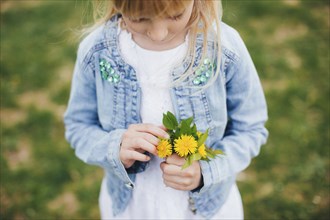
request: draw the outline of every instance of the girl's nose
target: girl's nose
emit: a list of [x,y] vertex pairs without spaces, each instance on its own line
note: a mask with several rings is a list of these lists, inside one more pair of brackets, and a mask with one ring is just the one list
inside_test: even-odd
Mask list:
[[155,24],[150,27],[147,32],[147,35],[151,40],[156,41],[161,41],[165,40],[168,34],[168,32],[167,27],[163,24],[157,23],[159,24]]

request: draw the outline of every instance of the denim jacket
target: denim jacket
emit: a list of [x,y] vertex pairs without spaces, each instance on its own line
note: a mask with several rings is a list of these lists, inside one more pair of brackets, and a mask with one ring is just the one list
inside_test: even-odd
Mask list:
[[[197,85],[193,83],[197,76],[193,74],[171,89],[171,97],[176,117],[180,120],[193,116],[198,129],[202,131],[209,129],[209,136],[206,142],[207,146],[225,151],[225,155],[209,161],[200,161],[201,170],[203,178],[203,186],[197,190],[189,192],[190,209],[206,218],[211,218],[221,207],[225,201],[230,188],[235,181],[236,175],[250,164],[252,158],[259,154],[261,145],[265,143],[268,135],[264,125],[267,119],[267,108],[262,88],[256,70],[248,52],[242,40],[237,32],[226,24],[222,23],[221,28],[222,55],[220,64],[220,74],[209,87],[200,89],[203,84]],[[122,136],[130,124],[141,123],[140,112],[141,91],[135,70],[122,59],[118,42],[118,16],[114,17],[93,32],[82,41],[79,47],[73,78],[69,103],[64,118],[66,130],[65,134],[67,139],[74,149],[78,158],[87,163],[100,166],[105,170],[108,190],[113,202],[113,214],[116,215],[124,211],[131,197],[136,175],[146,169],[148,163],[136,162],[130,169],[125,169],[119,158],[120,145]],[[196,42],[196,57],[187,56],[182,64],[173,69],[171,79],[175,80],[185,72],[192,61],[195,67],[201,62],[201,53],[203,45],[203,39],[199,36]],[[207,58],[213,61],[217,60],[213,52],[217,49],[213,43],[207,43]],[[115,75],[116,80],[102,77],[105,68],[109,68],[110,72]]]

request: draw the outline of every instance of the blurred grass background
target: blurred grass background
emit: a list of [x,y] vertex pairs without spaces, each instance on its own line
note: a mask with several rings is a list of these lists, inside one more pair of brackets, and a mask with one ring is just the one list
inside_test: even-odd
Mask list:
[[[1,0],[1,165],[1,202],[0,219],[99,219],[98,200],[99,188],[103,173],[100,168],[86,165],[76,158],[73,151],[65,140],[62,118],[68,100],[72,73],[78,41],[73,30],[90,20],[90,13],[86,13],[87,1],[41,0],[37,1],[23,0]],[[262,148],[260,156],[253,160],[251,166],[238,176],[238,183],[243,199],[246,219],[330,219],[329,185],[330,181],[329,156],[329,1],[323,0],[306,1],[290,0],[223,0],[224,21],[238,30],[245,41],[257,68],[264,88],[269,108],[269,121],[267,125],[270,132],[269,142]]]

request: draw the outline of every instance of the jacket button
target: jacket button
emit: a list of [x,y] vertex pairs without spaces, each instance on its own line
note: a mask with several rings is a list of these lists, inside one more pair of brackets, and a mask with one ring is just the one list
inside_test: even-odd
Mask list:
[[195,207],[191,207],[190,209],[194,215],[195,214],[196,214],[197,209]]
[[194,213],[192,214],[196,214],[197,209],[196,209],[194,200],[190,197],[188,201],[189,202],[189,206],[190,210]]
[[125,186],[130,189],[133,189],[133,184],[131,183],[126,183]]

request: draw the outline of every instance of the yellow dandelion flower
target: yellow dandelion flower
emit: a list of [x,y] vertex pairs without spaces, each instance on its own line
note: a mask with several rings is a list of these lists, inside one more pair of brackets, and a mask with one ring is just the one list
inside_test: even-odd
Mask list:
[[199,139],[202,134],[202,132],[198,131],[197,132],[197,136]]
[[206,148],[205,150],[205,146],[203,143],[198,149],[198,151],[202,158],[206,158],[207,157]]
[[174,141],[174,149],[177,154],[181,157],[185,157],[186,156],[190,153],[195,153],[197,149],[197,142],[192,135],[181,135],[179,138]]
[[164,139],[161,139],[159,142],[158,146],[157,147],[157,153],[160,158],[164,158],[171,155],[172,153],[172,147],[168,140]]

